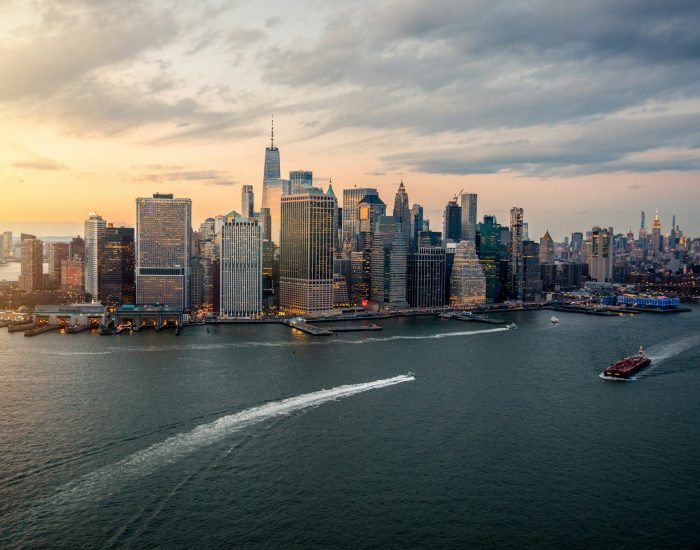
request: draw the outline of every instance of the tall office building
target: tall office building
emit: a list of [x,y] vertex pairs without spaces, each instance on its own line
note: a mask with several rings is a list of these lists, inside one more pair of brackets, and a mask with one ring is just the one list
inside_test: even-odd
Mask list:
[[654,220],[652,222],[652,228],[650,246],[651,251],[655,254],[657,254],[663,250],[661,230],[661,221],[659,217],[659,213],[657,208]]
[[253,218],[254,212],[254,193],[252,185],[243,185],[241,193],[241,215],[246,218]]
[[261,314],[263,293],[262,285],[263,267],[262,229],[257,220],[239,216],[228,217],[222,228],[221,241],[220,281],[220,314],[225,317],[234,318],[249,318]]
[[411,211],[409,205],[409,198],[404,186],[402,179],[400,185],[395,197],[393,216],[399,218],[402,228],[403,237],[406,239],[407,249],[411,240]]
[[523,252],[524,231],[523,212],[523,208],[513,207],[510,212],[510,236],[508,276],[509,282],[509,296],[513,299],[522,301],[524,296],[524,275]]
[[280,157],[279,150],[274,144],[274,120],[273,118],[271,128],[271,140],[270,147],[266,147],[265,156],[264,169],[263,184],[268,180],[281,178]]
[[500,276],[501,242],[502,226],[496,222],[495,216],[485,215],[483,219],[483,223],[477,224],[477,237],[476,241],[478,258],[484,273],[486,284],[486,299],[489,304],[499,300],[501,293]]
[[377,219],[372,237],[371,252],[371,300],[383,307],[394,308],[407,306],[406,284],[407,280],[407,245],[403,230],[403,224],[398,216],[381,216]]
[[100,301],[105,305],[113,307],[125,304],[134,304],[136,299],[135,280],[135,253],[134,228],[120,227],[115,228],[110,223],[105,230],[101,248],[101,256],[99,276]]
[[19,286],[21,290],[32,292],[43,288],[43,241],[33,238],[26,238],[21,240],[21,269],[19,281]]
[[377,190],[372,188],[352,188],[343,190],[343,204],[342,233],[343,242],[349,242],[353,236],[359,233],[360,220],[359,219],[359,203],[368,195],[378,195]]
[[542,289],[542,285],[540,265],[540,245],[530,240],[524,240],[522,247],[523,253],[522,257],[523,273],[523,301],[538,301],[540,297]]
[[281,204],[280,279],[280,308],[288,313],[312,316],[328,313],[333,309],[333,270],[336,200],[333,196],[321,193],[306,193],[283,196]]
[[301,170],[289,171],[290,193],[305,193],[310,191],[313,186],[313,175],[312,171]]
[[602,229],[598,226],[592,227],[591,238],[591,250],[588,259],[589,275],[593,281],[613,283],[613,271],[614,257],[613,242],[614,236],[612,227]]
[[455,242],[461,240],[461,231],[462,223],[461,219],[462,215],[462,209],[457,202],[457,197],[456,197],[447,204],[444,215],[444,229],[443,233],[445,241],[450,241]]
[[539,260],[540,264],[549,265],[554,264],[554,259],[555,253],[553,240],[547,230],[544,236],[540,239],[539,254],[540,255]]
[[411,222],[410,233],[410,250],[414,250],[418,247],[417,241],[418,233],[424,230],[424,208],[419,204],[415,204],[411,206],[410,217]]
[[83,263],[85,259],[85,242],[83,238],[78,235],[71,240],[69,248],[69,255],[70,259],[78,259]]
[[386,205],[377,194],[368,194],[362,199],[358,205],[359,228],[358,233],[359,235],[358,250],[370,249],[376,224],[378,219],[386,214]]
[[0,258],[4,257],[8,257],[12,256],[13,252],[13,235],[11,231],[5,231],[2,235],[0,254]]
[[457,243],[450,279],[450,306],[472,306],[486,303],[486,279],[477,255],[474,240],[466,239]]
[[363,251],[351,252],[350,256],[351,266],[350,291],[350,302],[354,305],[366,305],[370,297],[371,275],[371,252],[364,250]]
[[70,247],[69,243],[61,242],[53,242],[47,244],[47,253],[48,269],[49,283],[50,287],[55,288],[59,287],[61,284],[61,263],[69,259],[69,251]]
[[407,290],[408,302],[411,307],[438,307],[444,305],[446,277],[446,250],[439,246],[429,246],[427,247],[418,247],[416,252],[409,254],[408,259]]
[[172,194],[154,194],[152,198],[136,198],[136,301],[138,305],[158,303],[169,306],[175,310],[182,310],[189,307],[191,239],[191,200],[187,198],[174,198]]
[[94,302],[99,299],[99,274],[100,248],[106,225],[105,220],[99,215],[95,213],[90,213],[84,224],[85,258],[84,264],[85,268],[85,292],[90,294]]
[[477,215],[477,194],[472,193],[461,194],[461,239],[474,241],[476,237]]

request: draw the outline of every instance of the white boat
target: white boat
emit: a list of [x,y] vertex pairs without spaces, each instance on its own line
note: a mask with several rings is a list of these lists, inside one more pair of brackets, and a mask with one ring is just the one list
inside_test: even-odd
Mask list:
[[558,318],[554,316],[552,316],[550,320],[553,324],[558,324],[560,322]]
[[508,323],[510,324],[506,324],[506,329],[513,330],[517,329],[519,327],[514,323]]

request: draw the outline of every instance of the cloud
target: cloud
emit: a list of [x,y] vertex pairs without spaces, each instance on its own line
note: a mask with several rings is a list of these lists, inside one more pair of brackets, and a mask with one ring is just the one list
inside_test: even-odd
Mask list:
[[68,167],[61,163],[50,159],[44,158],[30,161],[23,161],[13,162],[12,166],[16,168],[39,170],[68,170]]
[[[228,186],[233,186],[238,185],[238,182],[230,178],[227,172],[213,170],[179,170],[173,171],[150,173],[132,176],[131,180],[136,183],[183,183],[190,182],[201,183],[205,185]],[[159,169],[159,165],[154,165],[153,169]],[[172,168],[167,165],[162,168]]]

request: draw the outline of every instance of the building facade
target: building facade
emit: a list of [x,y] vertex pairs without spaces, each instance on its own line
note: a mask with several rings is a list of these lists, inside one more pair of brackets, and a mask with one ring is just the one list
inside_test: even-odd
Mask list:
[[31,292],[43,289],[43,242],[35,238],[26,238],[21,241],[21,270],[19,280],[19,289],[26,291]]
[[442,306],[445,302],[446,264],[446,252],[444,248],[439,246],[418,247],[416,252],[409,254],[408,259],[407,291],[409,307],[429,308]]
[[377,190],[372,188],[352,188],[343,190],[343,204],[342,233],[343,242],[350,241],[352,237],[359,233],[360,220],[359,219],[359,203],[368,195],[378,195]]
[[283,196],[281,203],[281,219],[279,303],[281,309],[289,314],[313,316],[325,314],[333,310],[334,286],[333,268],[336,201],[335,197],[321,193],[307,193]]
[[222,227],[221,242],[220,281],[220,315],[229,318],[249,318],[258,316],[263,311],[263,290],[262,286],[263,268],[262,228],[257,220],[241,217],[230,217]]
[[85,267],[85,292],[91,295],[93,301],[99,300],[99,276],[100,248],[106,225],[106,221],[99,215],[95,213],[90,213],[87,220],[84,223],[84,233],[85,255],[84,265]]
[[486,303],[486,279],[476,253],[475,243],[471,240],[463,240],[456,244],[456,249],[450,279],[450,305],[458,307],[463,306],[472,306]]
[[189,308],[191,239],[191,200],[187,198],[174,198],[172,194],[156,194],[151,198],[136,198],[136,301],[137,305],[156,304],[168,305],[172,310],[183,310]]
[[523,252],[524,233],[523,208],[513,207],[510,212],[510,234],[508,275],[509,285],[508,294],[511,299],[522,301],[524,296],[524,275]]
[[59,287],[61,284],[61,263],[69,259],[70,247],[69,243],[65,242],[53,242],[47,244],[47,257],[48,267],[49,285],[53,288]]
[[135,253],[134,228],[121,227],[115,228],[110,225],[105,230],[101,248],[101,256],[99,276],[100,300],[105,306],[114,307],[125,304],[134,304],[136,299],[135,276]]
[[473,193],[466,193],[461,195],[461,239],[474,241],[476,237],[477,223],[477,194]]
[[377,220],[372,238],[371,253],[371,300],[385,308],[399,308],[408,306],[406,289],[407,277],[407,256],[408,250],[401,220],[396,216],[380,216]]

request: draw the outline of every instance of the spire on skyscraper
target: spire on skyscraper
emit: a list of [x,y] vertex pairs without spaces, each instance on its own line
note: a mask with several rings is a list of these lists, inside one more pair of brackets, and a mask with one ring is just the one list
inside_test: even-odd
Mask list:
[[273,113],[271,120],[271,149],[274,149],[274,115]]

